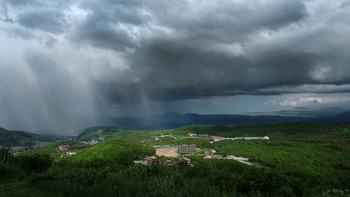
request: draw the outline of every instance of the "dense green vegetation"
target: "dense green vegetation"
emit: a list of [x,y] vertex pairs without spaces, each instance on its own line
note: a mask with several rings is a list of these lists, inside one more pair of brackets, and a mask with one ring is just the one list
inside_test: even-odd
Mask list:
[[66,153],[64,152],[59,150],[58,147],[61,145],[70,145],[70,147],[68,147],[68,150],[71,151],[79,152],[83,149],[91,146],[78,141],[71,140],[69,141],[62,141],[54,143],[39,147],[28,149],[22,154],[30,154],[34,153],[41,154],[45,154],[49,155],[57,160],[58,159]]
[[[162,134],[185,135],[191,133],[217,135],[225,137],[235,137],[258,136],[268,136],[274,139],[303,140],[314,140],[344,143],[350,143],[350,123],[328,123],[306,122],[280,122],[278,123],[272,123],[252,125],[192,125],[174,129],[149,131],[143,130],[124,130],[113,133],[113,138],[121,139],[124,140],[139,141],[146,138],[151,138]],[[111,136],[111,132],[107,132],[107,135],[103,135],[103,132],[100,132],[100,137]],[[85,137],[83,134],[79,137]]]
[[[37,148],[19,156],[13,156],[5,146],[0,151],[0,196],[343,196],[350,196],[350,166],[349,123],[286,123],[243,126],[225,126],[195,125],[171,130],[155,131],[122,131],[113,133],[113,138],[90,147],[84,147],[81,142],[73,141],[64,141]],[[193,166],[189,166],[180,160],[173,159],[173,165],[166,165],[161,162],[146,166],[133,164],[133,160],[137,160],[143,157],[155,154],[155,149],[148,145],[165,146],[174,146],[181,144],[195,144],[203,150],[215,149],[217,154],[225,156],[230,155],[249,157],[249,161],[256,165],[248,166],[234,160],[214,159],[203,159],[203,155],[196,154],[188,157],[192,160]],[[225,140],[209,144],[210,138],[196,138],[188,137],[186,133],[204,133],[230,137],[241,136],[270,136],[272,140]],[[58,145],[69,144],[77,154],[72,156],[62,156],[64,152],[58,150]],[[144,139],[152,139],[143,145],[138,141]]]
[[243,155],[250,158],[250,161],[258,162],[264,166],[267,167],[275,172],[300,178],[310,186],[320,187],[329,186],[346,189],[350,184],[350,171],[346,170],[346,167],[350,167],[350,146],[347,146],[336,144],[292,142],[291,141],[273,140],[268,141],[262,140],[254,140],[250,141],[238,140],[232,141],[224,140],[216,143],[215,148],[218,154],[229,155],[227,154]]

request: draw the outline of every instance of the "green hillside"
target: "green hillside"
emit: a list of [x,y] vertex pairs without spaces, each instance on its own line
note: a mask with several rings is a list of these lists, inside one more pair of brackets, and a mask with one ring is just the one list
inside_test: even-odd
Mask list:
[[41,136],[36,134],[20,131],[10,131],[3,128],[0,128],[0,147],[1,145],[12,146],[32,146],[39,145],[43,143],[53,142],[55,140],[54,138],[46,137]]
[[109,139],[110,138],[114,138],[116,133],[119,131],[116,127],[92,127],[82,131],[77,138],[78,139],[82,141],[97,140],[101,138]]
[[115,139],[109,139],[92,147],[82,150],[78,154],[71,157],[68,159],[72,162],[79,165],[85,165],[89,166],[90,165],[97,166],[101,164],[107,165],[108,164],[117,165],[122,164],[128,165],[132,164],[133,160],[149,155],[155,155],[155,149],[151,147],[142,145],[141,143],[136,143],[123,141]]
[[69,146],[67,151],[72,151],[79,152],[83,149],[90,147],[90,145],[85,144],[81,142],[77,141],[69,140],[71,141],[62,141],[54,143],[53,143],[32,149],[31,149],[23,153],[26,154],[30,154],[34,153],[39,154],[45,154],[49,155],[55,159],[56,160],[58,160],[61,156],[65,155],[66,151],[60,151],[58,147],[61,145],[71,145]]
[[197,134],[201,133],[217,135],[225,137],[237,137],[260,136],[268,136],[274,139],[286,139],[319,140],[343,140],[350,139],[350,123],[330,123],[308,122],[281,122],[277,123],[271,123],[251,125],[240,125],[236,126],[218,125],[193,125],[172,130],[177,133],[186,132],[197,133]]
[[[96,165],[98,161],[98,163],[124,163],[126,162],[130,164],[133,160],[148,155],[155,155],[155,149],[149,146],[145,146],[138,142],[131,142],[114,139],[110,139],[93,146],[85,144],[81,142],[77,141],[61,141],[56,143],[50,144],[32,149],[22,154],[45,154],[49,155],[56,161],[64,160],[69,160],[69,161],[79,165]],[[70,145],[66,151],[60,151],[58,147],[61,145]],[[64,157],[67,151],[76,152],[77,154],[73,156],[68,157]],[[126,156],[129,159],[125,159]]]
[[[324,196],[350,196],[350,148],[349,123],[316,123],[284,122],[280,123],[241,126],[195,125],[169,130],[145,131],[125,131],[111,132],[107,135],[115,138],[104,141],[90,147],[81,147],[84,143],[77,141],[64,141],[36,148],[19,156],[9,156],[1,157],[0,166],[0,196],[147,196]],[[200,149],[190,153],[187,157],[192,160],[190,165],[180,159],[172,158],[171,164],[165,164],[165,160],[170,158],[158,157],[157,162],[147,165],[133,164],[133,160],[139,160],[145,156],[155,155],[155,148],[161,146],[175,146],[181,144],[194,144]],[[188,137],[188,133],[203,133],[229,137],[244,136],[271,136],[270,140],[224,140],[212,143],[210,137]],[[234,160],[220,159],[228,155],[234,155],[238,157],[248,157],[253,166],[245,165]],[[75,151],[76,155],[60,157],[66,153],[58,150],[58,146],[67,144],[73,147],[67,151]],[[217,150],[212,159],[204,159],[204,153],[209,150]],[[148,139],[143,145],[138,140]],[[100,137],[106,136],[102,131]],[[86,131],[82,136],[88,136]]]
[[111,131],[107,132],[100,132],[96,131],[86,134],[84,133],[80,135],[78,139],[94,139],[91,135],[102,137],[133,141],[138,141],[163,134],[181,135],[183,136],[189,133],[216,135],[226,137],[237,137],[260,136],[268,136],[273,139],[303,140],[317,140],[321,141],[346,142],[350,137],[350,123],[330,123],[308,122],[280,122],[278,123],[271,123],[251,125],[194,125],[168,130],[155,130],[151,131],[143,130],[124,130],[115,132]]

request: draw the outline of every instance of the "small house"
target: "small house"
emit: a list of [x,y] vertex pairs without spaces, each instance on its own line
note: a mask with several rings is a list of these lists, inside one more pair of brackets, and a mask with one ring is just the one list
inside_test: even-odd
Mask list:
[[182,159],[188,163],[192,162],[190,161],[192,160],[186,157],[182,157]]
[[76,155],[76,152],[66,152],[66,156],[69,156]]
[[171,160],[167,160],[163,163],[168,164],[172,164],[172,161]]
[[152,163],[156,161],[157,159],[157,157],[153,156],[147,156],[143,158],[145,159],[144,160],[148,163]]

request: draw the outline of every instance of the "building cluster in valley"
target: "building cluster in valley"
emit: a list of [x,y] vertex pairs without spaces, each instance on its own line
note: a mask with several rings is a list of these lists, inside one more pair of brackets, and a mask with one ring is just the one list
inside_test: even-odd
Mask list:
[[[152,156],[146,157],[142,160],[134,161],[135,164],[142,164],[147,165],[153,163],[159,163],[159,161],[159,157],[171,158],[175,158],[181,161],[183,161],[189,165],[193,165],[190,159],[185,156],[188,155],[193,155],[198,149],[195,144],[182,144],[175,147],[156,148],[156,156]],[[224,137],[206,134],[187,133],[187,135],[192,138],[201,138],[210,139],[209,142],[212,143],[217,142],[223,140],[269,140],[269,136],[259,137]],[[254,165],[248,162],[249,158],[247,157],[242,157],[231,155],[227,155],[225,158],[221,155],[216,155],[216,150],[211,149],[205,151],[204,155],[204,159],[226,159],[230,160],[231,159],[247,165]],[[152,141],[161,141],[161,139],[165,137],[169,137],[177,140],[177,137],[171,134],[166,135],[162,135],[154,137],[154,140],[150,139],[145,139],[140,142],[144,143],[148,143]],[[167,160],[160,163],[171,164],[173,160]]]
[[[186,163],[188,165],[193,166],[191,159],[188,158],[187,155],[194,155],[196,151],[202,151],[194,144],[183,144],[176,147],[170,147],[156,148],[156,156],[147,156],[139,160],[134,161],[135,164],[140,164],[147,165],[156,163],[170,165],[174,163],[174,161]],[[234,137],[232,138],[228,137],[224,137],[206,134],[187,133],[190,138],[200,138],[209,139],[209,143],[214,144],[212,143],[217,142],[223,140],[269,140],[269,136],[259,137]],[[216,155],[216,150],[210,149],[205,151],[204,155],[204,159],[232,159],[247,165],[254,165],[248,162],[249,158],[245,157],[239,157],[232,155],[228,155],[224,157],[221,155]],[[160,136],[152,137],[155,139],[145,139],[140,142],[145,144],[154,141],[161,141],[161,139],[165,137],[172,138],[178,140],[177,136],[170,134],[165,135],[161,134]],[[68,145],[61,145],[57,148],[61,151],[65,151],[65,155],[66,156],[71,156],[77,153],[68,150],[76,148],[74,148],[67,144]],[[101,138],[98,140],[84,141],[83,144],[91,146],[103,141],[105,141],[105,138]],[[64,155],[61,155],[62,158]],[[203,152],[199,154],[203,154]]]
[[82,141],[82,143],[93,146],[93,145],[97,144],[101,142],[104,142],[106,139],[103,137],[98,137],[100,138],[88,141]]
[[[65,156],[69,156],[77,154],[75,153],[77,152],[68,151],[70,146],[71,145],[61,145],[57,148],[61,151],[66,151],[65,154]],[[63,157],[63,155],[60,156]]]

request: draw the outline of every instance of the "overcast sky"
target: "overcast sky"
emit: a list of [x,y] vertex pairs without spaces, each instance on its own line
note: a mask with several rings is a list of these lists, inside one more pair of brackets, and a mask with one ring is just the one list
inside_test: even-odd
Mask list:
[[20,129],[42,132],[53,132],[65,134],[83,127],[100,124],[107,118],[113,116],[147,115],[172,111],[183,113],[191,112],[200,113],[234,113],[260,111],[273,111],[295,107],[350,107],[350,19],[350,2],[346,0],[222,0],[218,1],[178,0],[167,1],[151,0],[0,0],[0,126],[12,129]]

